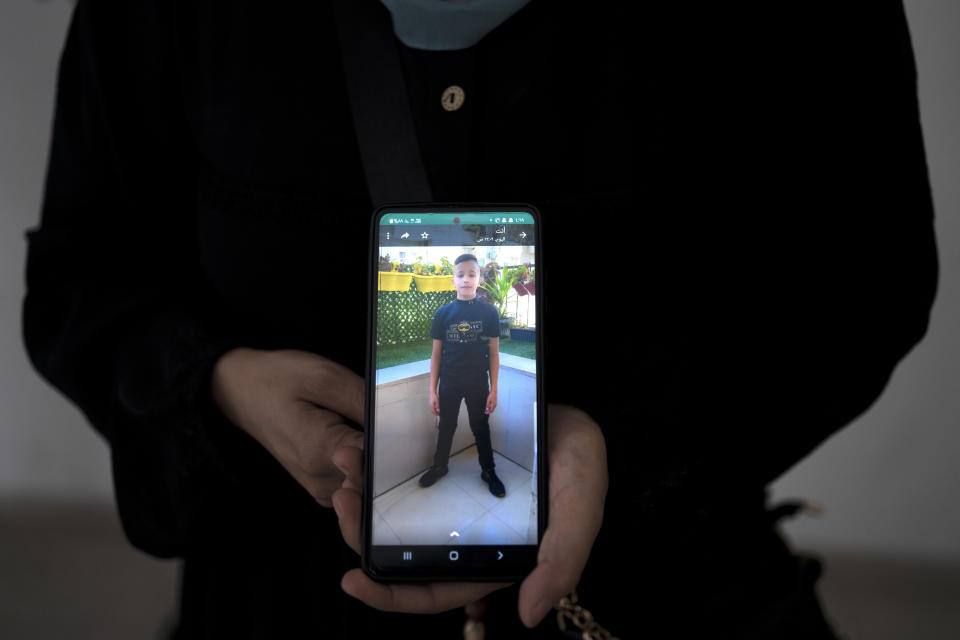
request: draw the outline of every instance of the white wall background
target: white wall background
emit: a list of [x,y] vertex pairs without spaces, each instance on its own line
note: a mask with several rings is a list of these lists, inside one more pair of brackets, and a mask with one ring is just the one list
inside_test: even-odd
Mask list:
[[112,501],[109,460],[107,449],[76,409],[39,378],[28,361],[21,336],[20,310],[24,292],[25,230],[37,224],[51,127],[56,68],[72,6],[64,0],[41,2],[28,0],[7,0],[0,5],[0,499],[42,498],[47,500]]
[[[797,519],[786,530],[799,545],[877,551],[960,561],[960,320],[960,180],[956,180],[960,157],[960,4],[954,0],[906,0],[918,64],[922,115],[936,208],[942,280],[928,337],[901,365],[883,397],[867,413],[780,479],[773,488],[776,497],[801,496],[813,499],[827,507],[823,518]],[[5,0],[0,7],[0,501],[30,499],[111,503],[108,450],[75,409],[37,376],[26,359],[21,339],[20,306],[24,291],[25,230],[37,223],[50,130],[56,66],[71,7],[65,0]]]
[[921,115],[935,207],[940,265],[940,282],[928,336],[901,363],[882,397],[863,415],[780,478],[773,488],[774,497],[804,496],[821,504],[827,509],[821,518],[798,518],[784,528],[797,545],[837,551],[882,552],[960,562],[960,178],[960,4],[955,0],[907,0],[905,4],[917,61]]

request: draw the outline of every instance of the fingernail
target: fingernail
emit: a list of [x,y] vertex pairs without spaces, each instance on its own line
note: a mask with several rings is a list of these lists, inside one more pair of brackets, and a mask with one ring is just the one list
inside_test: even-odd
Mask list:
[[546,615],[552,607],[551,601],[545,599],[537,603],[533,610],[531,628],[536,626]]
[[336,468],[345,476],[349,475],[348,474],[347,469],[339,463],[335,458],[335,456],[331,456],[331,461]]

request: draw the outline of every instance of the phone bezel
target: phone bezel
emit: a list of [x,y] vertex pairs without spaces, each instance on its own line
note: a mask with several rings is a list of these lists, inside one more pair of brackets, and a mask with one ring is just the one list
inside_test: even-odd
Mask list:
[[[364,481],[362,493],[361,538],[361,569],[372,579],[379,582],[514,581],[523,579],[536,565],[536,556],[548,521],[547,446],[547,405],[545,401],[545,365],[546,361],[544,309],[546,291],[543,265],[542,218],[536,207],[528,203],[397,203],[378,206],[371,216],[368,257],[367,296],[367,327],[364,432]],[[379,220],[385,212],[457,213],[515,211],[519,209],[528,212],[534,221],[534,249],[535,263],[538,267],[535,307],[537,328],[535,339],[537,357],[536,362],[537,434],[538,540],[536,545],[464,545],[472,550],[517,549],[522,550],[517,561],[506,565],[491,562],[481,570],[467,565],[457,565],[398,568],[380,566],[373,561],[372,529],[369,525],[373,507],[368,488],[373,486],[373,467],[376,378],[376,339],[377,265],[379,261]],[[413,545],[406,548],[436,549],[440,546]]]

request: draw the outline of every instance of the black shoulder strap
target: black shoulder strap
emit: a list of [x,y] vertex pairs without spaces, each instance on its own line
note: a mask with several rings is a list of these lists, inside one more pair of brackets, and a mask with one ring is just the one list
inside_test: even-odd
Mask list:
[[394,35],[389,11],[377,0],[334,0],[334,5],[344,71],[352,109],[354,125],[364,166],[369,191],[374,207],[386,203],[424,203],[433,201],[430,185],[421,156],[411,111],[398,49],[399,43]]

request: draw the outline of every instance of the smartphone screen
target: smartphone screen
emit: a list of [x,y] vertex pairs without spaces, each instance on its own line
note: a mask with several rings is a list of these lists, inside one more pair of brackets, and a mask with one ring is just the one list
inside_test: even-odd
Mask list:
[[373,216],[366,415],[363,570],[378,580],[492,580],[523,577],[536,565],[537,547],[547,520],[539,497],[545,494],[544,435],[540,430],[544,417],[541,335],[543,323],[536,273],[540,262],[539,213],[530,205],[464,206],[382,207]]

